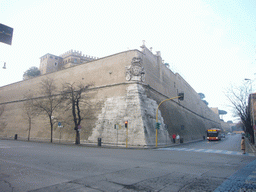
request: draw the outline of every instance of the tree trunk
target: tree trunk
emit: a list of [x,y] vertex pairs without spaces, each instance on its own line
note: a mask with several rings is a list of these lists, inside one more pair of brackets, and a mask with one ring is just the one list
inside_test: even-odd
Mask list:
[[52,116],[49,116],[50,120],[51,130],[51,137],[50,141],[52,144],[53,138],[53,127]]
[[77,128],[76,133],[76,140],[75,144],[80,144],[80,133]]
[[31,117],[29,117],[29,124],[28,137],[28,142],[30,140],[30,136],[31,126]]

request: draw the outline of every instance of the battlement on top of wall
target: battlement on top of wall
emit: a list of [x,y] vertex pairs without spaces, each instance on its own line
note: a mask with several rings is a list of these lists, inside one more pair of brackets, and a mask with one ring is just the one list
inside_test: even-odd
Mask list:
[[40,65],[39,69],[41,72],[41,74],[46,74],[48,73],[57,71],[77,65],[93,61],[100,58],[98,58],[93,56],[81,54],[83,53],[80,51],[72,50],[72,49],[58,56],[48,53],[41,57],[40,58]]
[[83,60],[90,61],[94,60],[99,59],[98,57],[87,55],[82,54],[82,52],[80,51],[72,50],[72,49],[58,56],[48,53],[44,55],[41,57],[40,58],[41,62],[46,59],[49,58],[53,58],[60,59],[58,58],[64,59],[70,56],[76,56],[82,59]]
[[80,51],[73,50],[72,49],[60,55],[60,57],[65,58],[71,56],[77,56],[83,59],[88,60],[94,60],[99,58],[97,57],[92,56],[88,55],[81,54],[83,53]]

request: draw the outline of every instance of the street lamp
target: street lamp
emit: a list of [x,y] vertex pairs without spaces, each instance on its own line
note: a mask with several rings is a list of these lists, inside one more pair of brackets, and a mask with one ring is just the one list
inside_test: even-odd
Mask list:
[[0,62],[4,62],[2,63],[4,64],[2,68],[5,69],[6,69],[6,62],[2,61],[0,61]]
[[178,98],[180,100],[184,100],[184,93],[179,93],[178,96],[164,100],[161,102],[160,103],[157,108],[156,115],[156,142],[155,147],[157,147],[158,143],[158,130],[160,127],[160,123],[158,123],[158,110],[161,104],[166,101],[172,100]]

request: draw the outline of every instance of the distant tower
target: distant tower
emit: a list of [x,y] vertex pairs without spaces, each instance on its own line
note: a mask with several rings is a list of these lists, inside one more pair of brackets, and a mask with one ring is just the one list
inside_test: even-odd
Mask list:
[[61,70],[67,68],[75,66],[81,64],[89,62],[98,58],[94,57],[93,57],[82,55],[82,52],[70,50],[70,51],[67,52],[59,56],[55,56],[55,55],[47,53],[47,54],[41,57],[40,58],[40,65],[39,69],[41,73],[41,74],[45,74]]
[[96,58],[88,56],[82,55],[82,52],[70,50],[70,51],[67,52],[59,56],[63,59],[62,66],[62,68],[67,68],[84,63],[91,61],[96,59]]
[[40,58],[40,65],[39,69],[42,75],[43,74],[44,74],[57,71],[60,70],[60,63],[62,62],[62,58],[54,55],[52,54],[47,53],[47,54],[41,57]]

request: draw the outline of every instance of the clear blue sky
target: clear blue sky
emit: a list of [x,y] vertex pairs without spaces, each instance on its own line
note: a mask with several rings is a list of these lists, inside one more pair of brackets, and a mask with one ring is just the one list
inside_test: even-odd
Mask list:
[[[225,121],[232,119],[232,115],[227,105],[227,101],[223,91],[231,84],[241,84],[245,77],[254,80],[256,64],[256,0],[222,0],[218,1],[202,0],[168,0],[164,1],[158,0],[131,0],[127,1],[113,0],[93,0],[89,1],[81,0],[0,0],[0,23],[7,25],[14,28],[13,42],[11,46],[0,43],[0,61],[7,62],[7,70],[0,69],[0,86],[5,85],[22,80],[23,73],[32,66],[39,66],[39,58],[47,53],[59,55],[71,49],[81,51],[87,55],[102,57],[130,49],[139,49],[144,39],[148,48],[153,46],[153,52],[161,51],[163,61],[169,63],[172,71],[177,72],[198,92],[204,93],[209,106],[228,111],[228,115],[224,116]],[[252,83],[255,91],[256,91],[256,84]]]

